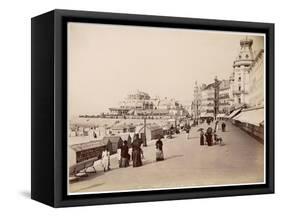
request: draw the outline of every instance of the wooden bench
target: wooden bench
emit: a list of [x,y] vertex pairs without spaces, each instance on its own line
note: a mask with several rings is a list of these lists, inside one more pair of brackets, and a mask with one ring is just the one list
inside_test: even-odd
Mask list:
[[[96,173],[96,170],[94,166],[94,162],[98,160],[98,157],[93,157],[95,158],[92,158],[82,162],[80,162],[71,166],[69,169],[69,177],[74,177],[78,178],[81,177],[81,176],[77,174],[81,173],[83,174],[82,176],[88,176],[88,173]],[[91,172],[87,171],[88,167],[89,168],[91,167],[95,170]]]

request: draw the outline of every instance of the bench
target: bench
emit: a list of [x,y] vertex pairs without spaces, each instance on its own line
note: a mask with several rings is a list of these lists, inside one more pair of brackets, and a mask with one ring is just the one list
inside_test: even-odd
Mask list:
[[[71,166],[69,169],[69,177],[74,177],[78,178],[82,176],[78,175],[80,173],[81,173],[85,176],[88,176],[88,173],[96,173],[96,170],[94,166],[94,162],[98,160],[98,157],[93,157],[95,158],[92,158],[82,162],[80,162]],[[88,167],[89,168],[91,167],[95,170],[91,172],[87,171]]]

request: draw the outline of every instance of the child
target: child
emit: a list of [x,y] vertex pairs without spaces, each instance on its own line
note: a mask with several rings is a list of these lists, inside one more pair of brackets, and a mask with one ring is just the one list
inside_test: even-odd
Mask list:
[[110,151],[109,153],[108,148],[105,148],[103,152],[102,153],[102,165],[104,169],[104,172],[108,170],[110,170]]

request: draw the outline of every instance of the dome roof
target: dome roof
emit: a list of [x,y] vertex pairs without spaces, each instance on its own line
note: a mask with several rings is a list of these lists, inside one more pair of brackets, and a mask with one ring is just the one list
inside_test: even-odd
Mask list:
[[239,67],[243,65],[243,66],[247,67],[251,65],[254,59],[252,48],[253,40],[246,37],[246,38],[240,40],[240,51],[236,59],[233,64],[233,67]]

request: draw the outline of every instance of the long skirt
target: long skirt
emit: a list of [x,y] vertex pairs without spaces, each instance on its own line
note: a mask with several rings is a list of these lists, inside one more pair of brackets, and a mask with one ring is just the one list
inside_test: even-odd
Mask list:
[[141,153],[139,150],[134,150],[132,153],[133,163],[133,167],[137,167],[142,166]]
[[204,136],[202,136],[204,135],[200,136],[200,145],[204,145]]
[[212,146],[213,144],[213,142],[212,135],[207,135],[207,140],[208,146]]
[[129,162],[128,158],[126,158],[122,157],[120,161],[120,165],[121,169],[123,167],[128,167],[129,166]]
[[164,156],[163,151],[162,151],[158,149],[156,149],[156,161],[160,161],[164,160]]

